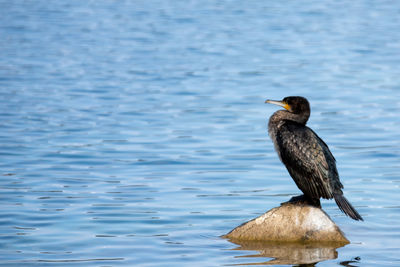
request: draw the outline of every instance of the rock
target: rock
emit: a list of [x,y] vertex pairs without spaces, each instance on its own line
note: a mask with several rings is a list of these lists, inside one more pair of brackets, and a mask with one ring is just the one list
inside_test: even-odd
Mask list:
[[286,203],[278,207],[274,208],[262,215],[252,220],[237,227],[223,237],[230,239],[236,243],[235,240],[245,241],[290,242],[311,243],[315,242],[322,243],[336,243],[340,246],[350,243],[339,228],[322,209],[310,205],[294,203]]

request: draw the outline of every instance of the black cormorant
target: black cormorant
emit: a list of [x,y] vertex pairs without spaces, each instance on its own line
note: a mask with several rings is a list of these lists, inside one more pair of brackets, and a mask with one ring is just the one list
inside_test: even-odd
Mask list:
[[269,118],[268,131],[279,157],[286,167],[299,189],[303,192],[304,196],[293,198],[291,201],[302,199],[309,203],[320,207],[320,198],[329,199],[334,198],[340,210],[350,217],[355,220],[363,220],[359,214],[343,195],[342,188],[344,187],[340,181],[334,157],[330,151],[326,143],[310,128],[305,125],[308,120],[310,115],[310,108],[309,103],[306,98],[297,96],[286,97],[281,101],[267,100],[264,102],[278,105],[286,109],[277,111]]

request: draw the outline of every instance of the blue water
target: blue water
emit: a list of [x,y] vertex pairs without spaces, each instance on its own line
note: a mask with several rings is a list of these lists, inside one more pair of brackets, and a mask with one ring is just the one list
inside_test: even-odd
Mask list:
[[352,243],[337,250],[337,257],[321,262],[316,266],[400,266],[400,258],[400,4],[394,1],[309,1],[0,1],[0,266],[219,266],[264,263],[272,259],[257,250],[246,249],[219,237],[238,225],[257,216],[300,193],[279,160],[266,133],[266,120],[277,108],[263,103],[266,98],[279,99],[289,95],[303,95],[311,101],[312,112],[309,124],[329,145],[335,157],[347,197],[364,217],[365,222],[355,222],[341,213],[333,201],[322,201],[323,208],[342,229]]

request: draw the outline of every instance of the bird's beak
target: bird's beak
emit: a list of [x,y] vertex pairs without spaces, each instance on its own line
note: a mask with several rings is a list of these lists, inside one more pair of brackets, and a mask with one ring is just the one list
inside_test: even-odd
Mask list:
[[268,103],[277,105],[282,107],[286,109],[286,110],[290,110],[290,107],[286,102],[282,101],[270,100],[266,100],[265,103]]

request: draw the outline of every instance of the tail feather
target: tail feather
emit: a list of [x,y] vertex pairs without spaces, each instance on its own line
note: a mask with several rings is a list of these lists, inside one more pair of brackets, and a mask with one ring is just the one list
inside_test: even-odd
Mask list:
[[334,195],[334,198],[336,203],[341,211],[345,213],[348,216],[355,220],[359,220],[363,221],[363,219],[361,216],[355,209],[342,194],[336,194],[338,195]]

